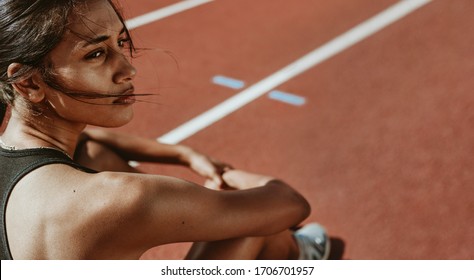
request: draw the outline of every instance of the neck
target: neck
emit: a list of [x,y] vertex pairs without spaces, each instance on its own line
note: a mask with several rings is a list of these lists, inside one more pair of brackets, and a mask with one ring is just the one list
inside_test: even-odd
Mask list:
[[5,131],[2,136],[2,141],[7,145],[20,149],[46,147],[58,149],[71,156],[73,156],[80,135],[85,126],[84,124],[76,124],[55,118],[53,122],[49,117],[42,115],[33,117],[28,120],[20,116],[18,112],[12,110],[12,114]]

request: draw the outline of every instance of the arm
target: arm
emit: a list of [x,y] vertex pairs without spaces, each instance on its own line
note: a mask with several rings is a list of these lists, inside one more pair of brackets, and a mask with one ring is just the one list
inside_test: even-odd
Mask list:
[[89,130],[84,133],[83,137],[101,144],[112,150],[123,159],[127,161],[131,160],[145,162],[151,162],[183,165],[189,167],[198,174],[208,179],[206,186],[214,189],[220,186],[222,183],[221,175],[225,169],[230,168],[229,164],[226,164],[202,154],[184,145],[171,145],[160,143],[155,140],[134,136],[100,130]]
[[[87,228],[93,230],[99,240],[107,236],[107,241],[101,251],[115,250],[122,248],[133,249],[137,255],[149,248],[162,244],[180,242],[219,240],[250,236],[262,236],[276,233],[298,224],[309,215],[310,207],[303,197],[284,182],[262,175],[258,180],[262,185],[239,191],[221,192],[211,190],[174,178],[152,175],[117,173],[104,173],[96,174],[88,183],[94,190],[94,199],[101,201],[93,204],[103,206],[90,213],[90,224]],[[92,197],[83,197],[89,201]]]
[[89,129],[85,131],[86,139],[95,141],[105,145],[111,148],[125,160],[131,160],[147,162],[165,163],[187,165],[192,154],[195,153],[191,148],[181,145],[171,145],[160,143],[152,139],[101,130],[93,130]]

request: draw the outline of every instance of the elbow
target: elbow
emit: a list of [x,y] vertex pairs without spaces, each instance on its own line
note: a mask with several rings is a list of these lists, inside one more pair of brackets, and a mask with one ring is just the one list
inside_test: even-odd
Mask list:
[[304,219],[305,219],[310,215],[312,208],[311,210],[311,206],[307,200],[303,198],[304,202],[303,201],[304,206],[301,208],[303,208],[302,212],[302,216],[304,216],[303,220]]
[[311,207],[308,201],[300,194],[296,192],[295,191],[294,198],[294,210],[295,220],[297,221],[295,225],[301,222],[307,218],[310,215],[311,211]]
[[285,195],[285,201],[283,205],[278,209],[281,211],[275,211],[275,208],[273,211],[280,214],[279,218],[275,219],[280,222],[275,224],[274,219],[271,226],[267,226],[264,230],[266,234],[274,234],[297,226],[303,222],[311,213],[311,207],[307,200],[300,194],[295,191],[291,191],[289,194],[288,191]]
[[288,208],[287,207],[288,220],[291,224],[288,226],[296,226],[304,220],[310,215],[311,211],[311,207],[309,203],[305,198],[305,197],[298,192],[294,189],[290,187],[286,184],[280,181],[277,181],[279,186],[283,188],[280,189],[283,191],[282,196],[285,197],[285,204]]

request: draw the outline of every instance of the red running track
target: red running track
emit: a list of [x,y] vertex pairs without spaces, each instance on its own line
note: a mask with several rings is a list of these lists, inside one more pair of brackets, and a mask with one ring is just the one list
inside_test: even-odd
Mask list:
[[[473,80],[470,76],[474,73],[474,39],[470,30],[474,20],[466,11],[474,10],[474,2],[467,0],[434,1],[340,54],[276,88],[306,97],[307,103],[299,107],[271,100],[264,96],[182,142],[241,168],[276,175],[291,183],[307,197],[313,206],[313,213],[307,221],[319,221],[327,227],[335,245],[333,258],[356,259],[474,259],[474,245],[472,215],[474,208],[473,182],[474,118]],[[209,82],[214,75],[221,74],[242,80],[251,85],[397,2],[392,0],[323,1],[301,0],[293,1],[215,1],[136,29],[133,33],[140,46],[168,50],[174,58],[159,50],[143,52],[135,64],[141,73],[137,83],[140,90],[160,93],[153,99],[162,105],[137,104],[135,121],[120,130],[149,137],[158,137],[236,94],[239,91],[215,85]],[[182,258],[189,244],[167,246],[149,251],[143,258]],[[148,172],[172,175],[200,182],[200,178],[183,169],[146,165],[142,169]],[[123,1],[137,14],[146,1]]]
[[[365,40],[276,88],[305,97],[306,105],[295,106],[270,99],[265,95],[182,142],[239,168],[278,176],[289,182],[305,195],[313,206],[313,213],[307,221],[317,221],[327,226],[335,248],[331,258],[354,259],[474,259],[474,225],[472,218],[474,211],[474,161],[472,156],[474,151],[474,81],[471,76],[474,71],[474,38],[470,29],[474,24],[474,19],[467,11],[474,11],[474,2],[469,0],[444,1],[438,0],[430,3]],[[305,0],[285,1],[281,0],[237,1],[223,0],[212,2],[135,29],[133,35],[137,45],[152,50],[142,51],[134,63],[139,71],[136,83],[138,91],[158,93],[151,100],[160,104],[137,103],[135,120],[120,131],[156,138],[240,92],[212,84],[211,77],[219,74],[245,81],[248,87],[397,2],[393,0],[343,0],[323,1]],[[121,0],[128,19],[180,1]],[[148,251],[142,258],[178,259],[183,257],[189,244],[165,245]],[[183,168],[142,164],[143,171],[176,176],[202,183],[201,179]]]

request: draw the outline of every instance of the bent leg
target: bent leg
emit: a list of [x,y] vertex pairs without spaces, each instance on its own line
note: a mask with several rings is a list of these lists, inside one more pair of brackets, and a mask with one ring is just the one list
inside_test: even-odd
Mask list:
[[[230,260],[273,259],[296,259],[299,255],[299,249],[297,244],[293,237],[293,231],[287,230],[274,235],[262,237],[250,237],[208,242],[198,242],[194,243],[187,255],[185,259],[226,259]],[[88,140],[79,146],[75,154],[74,160],[78,163],[93,170],[140,173],[140,171],[130,166],[127,161],[120,157],[115,151],[100,143],[90,140]]]
[[298,246],[292,235],[293,231],[287,230],[274,235],[263,237],[253,237],[239,238],[227,240],[207,242],[198,242],[194,243],[186,257],[186,259],[206,259],[235,260],[269,259],[296,259],[299,254]]

